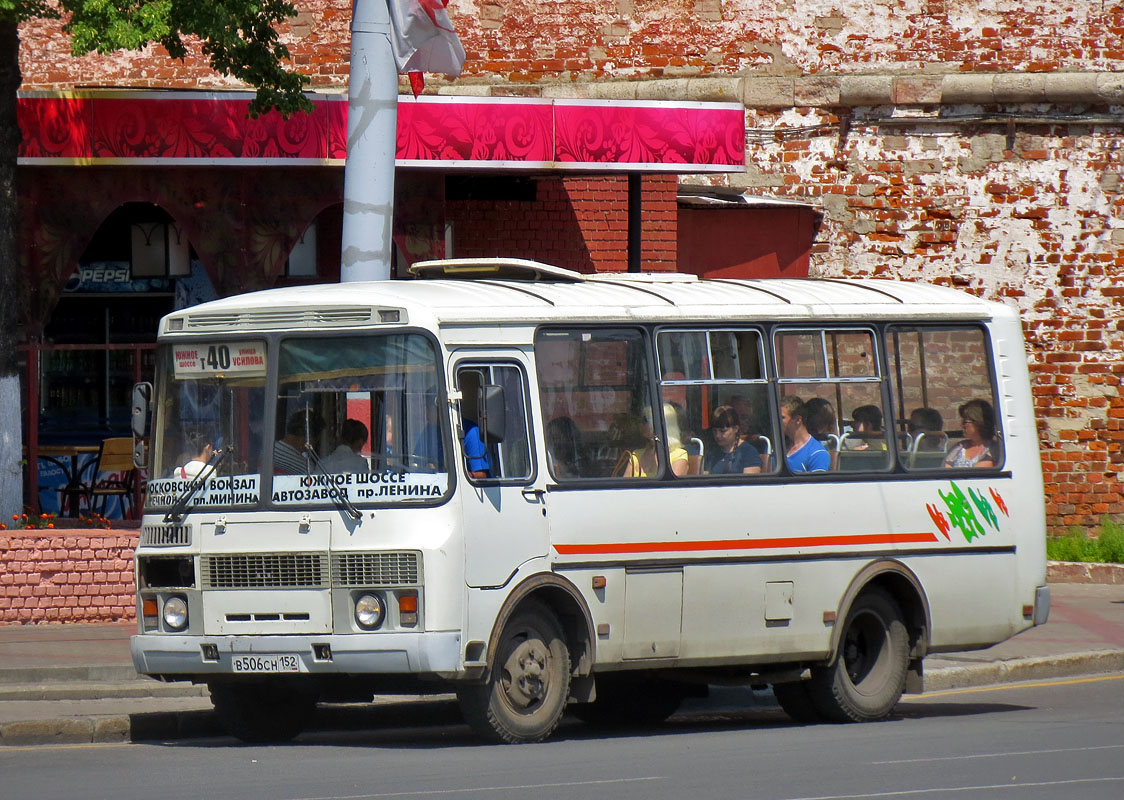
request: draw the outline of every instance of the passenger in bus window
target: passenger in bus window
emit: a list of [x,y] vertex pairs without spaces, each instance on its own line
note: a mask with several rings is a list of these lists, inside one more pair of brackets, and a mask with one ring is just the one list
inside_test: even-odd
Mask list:
[[813,404],[811,400],[818,400],[822,403],[827,404],[818,398],[814,398],[806,403],[801,401],[799,397],[791,395],[784,398],[781,407],[781,419],[787,441],[786,460],[790,471],[794,473],[807,473],[829,471],[831,463],[830,455],[824,447],[814,436],[806,421],[818,426],[823,421],[824,409],[818,404]]
[[361,455],[361,450],[367,442],[369,434],[367,427],[360,421],[353,419],[346,419],[342,425],[339,434],[339,443],[334,451],[323,460],[322,465],[325,471],[331,473],[356,473],[369,471],[369,464],[366,458]]
[[995,438],[996,430],[994,412],[990,403],[981,399],[972,399],[958,407],[964,438],[949,453],[945,460],[945,467],[995,467],[998,462],[998,448]]
[[[659,461],[652,423],[651,409],[645,408],[641,430],[645,440],[644,446],[640,450],[626,452],[622,458],[622,465],[619,474],[624,477],[650,477],[658,474]],[[667,450],[672,472],[677,476],[686,475],[688,467],[688,454],[680,441],[678,414],[672,404],[664,403],[663,408],[667,433]]]
[[462,422],[464,432],[463,441],[466,469],[470,477],[477,479],[485,479],[493,477],[492,470],[487,448],[482,438],[478,424],[473,420],[463,417]]
[[210,462],[214,454],[212,442],[206,441],[200,445],[197,441],[194,448],[195,456],[173,471],[173,477],[183,479],[191,479],[197,477],[206,467]]
[[852,413],[853,434],[851,438],[852,446],[846,449],[865,451],[869,450],[884,451],[886,447],[884,433],[882,428],[883,418],[881,409],[874,405],[865,405],[855,408]]
[[943,429],[944,425],[942,415],[936,409],[928,407],[918,407],[911,412],[907,425],[908,431],[913,444],[911,449],[922,452],[944,451],[947,447],[947,437]]
[[757,449],[762,467],[768,468],[769,453],[771,446],[765,437],[765,431],[769,426],[768,416],[758,412],[762,404],[759,397],[756,403],[742,395],[734,395],[729,399],[729,404],[738,415],[739,423],[739,438]]
[[288,419],[283,437],[275,441],[273,449],[273,466],[275,474],[307,474],[309,470],[307,458],[305,454],[306,444],[311,449],[325,426],[318,412],[302,409],[292,414]]
[[711,415],[712,425],[710,430],[714,445],[706,451],[704,471],[710,475],[760,473],[762,468],[760,453],[756,447],[740,438],[739,414],[730,406],[724,405],[715,408]]
[[581,433],[573,419],[564,415],[553,419],[547,424],[545,434],[550,472],[559,479],[582,477],[584,470],[583,460],[581,456]]

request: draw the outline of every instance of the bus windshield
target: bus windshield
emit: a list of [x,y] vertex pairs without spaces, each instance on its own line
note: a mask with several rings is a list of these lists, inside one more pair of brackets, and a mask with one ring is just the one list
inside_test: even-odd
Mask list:
[[274,435],[272,441],[272,503],[283,506],[301,506],[333,499],[333,492],[355,504],[426,500],[443,495],[448,485],[442,416],[439,406],[438,360],[431,340],[415,333],[374,336],[295,338],[285,339],[280,346]]
[[[153,441],[153,479],[149,483],[148,506],[156,510],[170,507],[200,479],[187,508],[256,506],[260,504],[288,507],[326,506],[345,500],[358,506],[440,498],[448,488],[445,439],[439,405],[438,359],[431,340],[417,334],[337,337],[291,337],[272,348],[260,341],[165,346],[161,352],[162,380],[158,382],[160,424]],[[268,364],[277,360],[277,389],[267,386]],[[265,429],[272,410],[273,429]]]
[[176,503],[198,478],[206,483],[197,489],[192,505],[255,506],[259,501],[267,363],[265,341],[162,345],[158,352],[158,427],[153,433],[153,474],[148,487],[147,506],[164,510]]

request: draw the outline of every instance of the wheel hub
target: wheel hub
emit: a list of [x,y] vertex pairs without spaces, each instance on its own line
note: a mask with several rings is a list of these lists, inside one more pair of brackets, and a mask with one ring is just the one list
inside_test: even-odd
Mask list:
[[511,654],[504,666],[505,671],[504,690],[508,697],[515,706],[526,709],[542,702],[548,691],[548,684],[547,653],[537,641],[531,640],[520,644]]

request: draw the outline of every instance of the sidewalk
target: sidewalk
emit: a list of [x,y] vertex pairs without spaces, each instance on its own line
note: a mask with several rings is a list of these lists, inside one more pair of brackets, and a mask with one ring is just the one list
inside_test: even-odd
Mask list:
[[[129,642],[135,623],[106,625],[68,624],[26,626],[0,626],[0,745],[88,742],[115,742],[217,735],[222,734],[205,687],[181,683],[166,684],[136,676],[130,659]],[[925,692],[998,683],[1124,671],[1124,584],[1053,583],[1050,621],[1045,625],[1025,632],[988,650],[934,655],[925,661]],[[350,727],[356,720],[324,708],[318,727]],[[399,698],[387,698],[380,706],[388,711]],[[370,719],[370,707],[363,713]]]

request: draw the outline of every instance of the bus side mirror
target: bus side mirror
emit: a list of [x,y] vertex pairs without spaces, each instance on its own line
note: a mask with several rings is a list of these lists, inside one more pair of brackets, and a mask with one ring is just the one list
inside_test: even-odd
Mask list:
[[483,433],[485,443],[498,443],[503,441],[506,427],[506,416],[504,390],[502,386],[496,385],[484,385],[483,390],[483,400],[480,406],[480,418],[478,422],[480,429]]
[[150,382],[141,382],[134,385],[132,395],[131,429],[134,441],[133,446],[133,460],[136,467],[144,469],[147,465],[147,440],[149,433],[151,415],[150,410],[153,388]]

